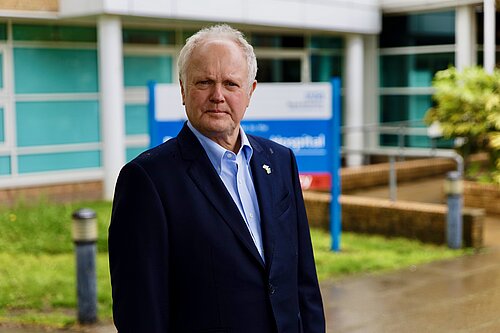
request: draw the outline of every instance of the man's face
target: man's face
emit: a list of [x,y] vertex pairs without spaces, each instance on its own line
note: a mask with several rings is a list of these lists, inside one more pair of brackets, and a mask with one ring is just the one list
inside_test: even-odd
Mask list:
[[236,140],[239,134],[239,126],[247,108],[256,85],[255,80],[251,87],[248,86],[248,69],[246,59],[241,49],[233,41],[220,40],[206,41],[194,49],[187,67],[185,78],[186,82],[181,82],[181,91],[188,119],[195,128],[203,134],[214,141],[225,140]]

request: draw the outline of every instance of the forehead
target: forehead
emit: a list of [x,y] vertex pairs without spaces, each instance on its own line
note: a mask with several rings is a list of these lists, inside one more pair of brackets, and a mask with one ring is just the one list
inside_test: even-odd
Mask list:
[[188,64],[188,69],[198,70],[208,68],[215,64],[216,64],[222,67],[235,67],[241,70],[247,70],[246,62],[246,58],[242,49],[236,42],[229,40],[224,40],[217,39],[213,40],[209,40],[201,43],[194,48]]

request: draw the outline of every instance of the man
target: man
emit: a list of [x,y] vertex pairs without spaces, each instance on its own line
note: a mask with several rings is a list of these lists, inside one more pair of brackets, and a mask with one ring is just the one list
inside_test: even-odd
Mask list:
[[122,169],[116,187],[109,237],[109,251],[115,325],[120,333],[190,332],[281,333],[305,332],[310,333],[324,332],[325,327],[322,303],[317,280],[306,215],[294,156],[290,150],[271,141],[245,134],[240,124],[256,85],[255,79],[257,67],[253,49],[238,31],[225,24],[201,30],[187,41],[179,56],[180,89],[188,120],[177,137],[140,155]]

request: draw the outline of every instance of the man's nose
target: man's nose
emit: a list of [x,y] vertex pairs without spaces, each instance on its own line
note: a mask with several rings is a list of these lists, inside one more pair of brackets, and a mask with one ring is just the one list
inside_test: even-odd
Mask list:
[[224,102],[224,97],[222,91],[222,85],[217,83],[218,84],[213,85],[213,86],[210,97],[210,102],[218,104]]

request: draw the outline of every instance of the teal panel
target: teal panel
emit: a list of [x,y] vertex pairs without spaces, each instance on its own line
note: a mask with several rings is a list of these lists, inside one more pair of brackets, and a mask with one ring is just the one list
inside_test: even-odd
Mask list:
[[382,15],[382,30],[379,36],[379,44],[381,48],[392,47],[417,46],[430,45],[446,45],[455,44],[455,11],[448,11],[446,12],[434,12],[410,14],[398,15]]
[[0,142],[4,142],[5,140],[5,132],[4,123],[5,125],[4,116],[4,112],[3,108],[0,108]]
[[21,24],[13,24],[13,39],[19,41],[60,41],[83,42],[97,42],[97,35],[96,28],[92,27],[61,26],[55,25],[43,25]]
[[326,49],[342,49],[343,47],[343,38],[339,37],[327,36],[311,36],[310,45],[311,48]]
[[8,156],[0,156],[0,175],[6,175],[11,174],[10,159],[10,157]]
[[139,44],[174,45],[175,43],[175,31],[146,30],[140,29],[123,29],[123,42],[133,44]]
[[14,48],[15,93],[65,93],[98,92],[98,77],[97,50],[33,48]]
[[16,102],[17,142],[19,147],[28,146],[83,143],[99,142],[99,113],[97,101],[60,101],[56,102]]
[[172,83],[172,57],[168,56],[124,56],[124,83],[126,87],[135,86],[146,86],[148,81],[153,80],[159,83]]
[[135,147],[133,148],[127,148],[126,151],[126,156],[127,162],[131,160],[147,149],[148,149],[148,147],[144,147],[140,148]]
[[311,55],[311,78],[312,82],[330,82],[332,77],[342,77],[343,63],[343,57],[336,55]]
[[6,40],[7,38],[7,25],[5,24],[0,24],[0,40]]
[[0,53],[0,89],[4,88],[3,87],[3,54]]
[[380,57],[380,83],[382,87],[427,87],[431,86],[432,78],[437,71],[445,69],[454,64],[454,53],[436,53],[432,54],[391,55]]
[[48,153],[46,154],[21,155],[18,157],[19,169],[19,173],[24,173],[65,170],[100,167],[101,164],[100,159],[100,151],[84,151],[82,152]]
[[148,111],[146,105],[125,105],[125,117],[126,133],[127,135],[148,134]]

